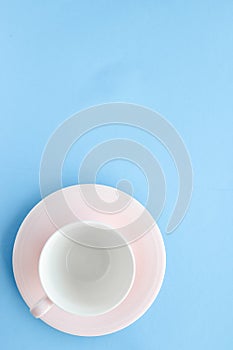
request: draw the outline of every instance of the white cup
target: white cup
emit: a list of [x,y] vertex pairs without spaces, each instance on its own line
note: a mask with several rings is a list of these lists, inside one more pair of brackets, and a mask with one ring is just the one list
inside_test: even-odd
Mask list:
[[[117,230],[112,229],[102,224],[94,222],[76,222],[68,225],[55,232],[47,241],[41,253],[39,263],[39,275],[42,286],[45,292],[45,296],[34,305],[31,309],[32,314],[38,318],[44,315],[54,304],[66,311],[75,314],[85,316],[93,316],[101,314],[111,310],[117,306],[126,298],[133,284],[135,273],[135,266],[134,257],[131,248]],[[101,246],[106,247],[106,241],[109,242],[109,247],[113,241],[116,248],[101,248]]]

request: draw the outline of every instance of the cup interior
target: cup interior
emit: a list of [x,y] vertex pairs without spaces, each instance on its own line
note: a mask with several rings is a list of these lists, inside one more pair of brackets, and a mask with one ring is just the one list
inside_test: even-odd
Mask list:
[[[78,222],[67,225],[55,232],[47,241],[41,253],[39,264],[39,273],[42,285],[48,297],[58,306],[68,312],[85,316],[98,315],[111,310],[121,303],[125,298],[129,292],[134,281],[135,269],[134,257],[131,249],[119,232],[100,223],[92,222]],[[113,240],[115,247],[117,241],[117,247],[108,249],[107,248],[101,248],[102,243],[106,247],[106,239],[110,244]]]

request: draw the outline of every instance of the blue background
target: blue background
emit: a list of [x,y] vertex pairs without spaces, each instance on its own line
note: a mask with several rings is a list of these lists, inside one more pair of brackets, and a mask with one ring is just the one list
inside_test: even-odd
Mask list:
[[[229,349],[233,347],[232,333],[233,321],[233,260],[232,256],[233,238],[232,229],[233,225],[232,204],[233,184],[232,138],[233,120],[233,2],[229,0],[217,1],[148,1],[64,1],[10,1],[0,1],[0,41],[1,45],[0,66],[1,165],[0,240],[1,247],[0,264],[0,311],[0,345],[5,349],[115,349]],[[95,338],[82,338],[62,333],[33,318],[17,291],[12,274],[11,259],[13,243],[19,226],[27,213],[40,199],[38,174],[42,152],[50,135],[60,123],[79,110],[92,105],[112,101],[125,101],[144,105],[156,110],[168,119],[182,136],[190,153],[194,170],[194,190],[191,205],[184,221],[172,235],[165,235],[165,229],[173,207],[177,191],[177,174],[173,163],[163,146],[149,135],[131,127],[119,127],[114,131],[109,127],[101,128],[85,136],[73,148],[65,161],[63,177],[64,185],[76,184],[78,166],[85,153],[97,142],[113,137],[115,133],[119,137],[124,136],[142,143],[151,150],[160,162],[167,179],[167,202],[159,223],[164,238],[167,254],[167,270],[163,286],[158,297],[148,312],[134,324],[116,334]],[[97,177],[97,182],[115,186],[119,178],[128,177],[134,187],[134,196],[143,203],[147,189],[144,175],[131,163],[127,163],[127,177],[124,171],[125,161],[118,160],[102,168]]]

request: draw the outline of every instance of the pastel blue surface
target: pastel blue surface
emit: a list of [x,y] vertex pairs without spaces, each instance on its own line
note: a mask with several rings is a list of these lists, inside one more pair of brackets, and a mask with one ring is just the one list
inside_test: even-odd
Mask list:
[[[233,237],[232,231],[233,223],[233,164],[232,159],[233,135],[233,2],[229,0],[219,1],[101,1],[24,1],[0,1],[0,41],[1,45],[0,66],[1,165],[0,240],[1,247],[0,264],[1,268],[0,277],[1,294],[0,301],[0,345],[2,349],[110,349],[190,349],[233,349],[232,331],[233,323],[233,261],[232,257]],[[74,113],[89,106],[110,101],[125,101],[147,106],[159,112],[171,122],[183,138],[190,153],[194,170],[194,189],[191,205],[184,221],[172,235],[165,235],[165,229],[173,207],[177,191],[177,174],[171,159],[161,144],[150,136],[132,127],[117,127],[117,138],[123,135],[146,145],[158,159],[166,176],[167,186],[167,200],[164,212],[158,222],[163,235],[167,253],[167,270],[163,286],[157,299],[147,313],[134,324],[115,334],[94,338],[81,338],[62,333],[33,318],[17,291],[12,274],[11,259],[13,244],[18,228],[27,213],[40,199],[38,174],[42,152],[48,139],[57,126]],[[76,183],[77,170],[83,156],[95,143],[110,138],[115,132],[109,127],[99,129],[83,138],[73,149],[65,162],[63,178],[65,186]],[[119,160],[102,168],[96,182],[114,186],[120,178],[125,177],[124,162]],[[135,197],[143,203],[147,187],[143,174],[130,163],[127,163],[127,177],[133,184]]]

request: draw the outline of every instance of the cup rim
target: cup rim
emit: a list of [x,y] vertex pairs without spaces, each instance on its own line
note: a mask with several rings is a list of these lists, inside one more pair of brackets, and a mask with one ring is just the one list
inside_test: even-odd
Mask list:
[[[93,316],[93,317],[101,315],[111,311],[116,308],[127,298],[129,294],[132,289],[135,279],[136,271],[136,266],[135,259],[131,245],[125,239],[121,233],[116,229],[111,227],[111,226],[98,221],[90,220],[79,221],[70,223],[63,226],[55,231],[47,240],[41,250],[39,258],[38,267],[39,278],[46,297],[50,299],[54,305],[55,305],[66,312],[71,313],[75,315],[85,316],[90,317],[88,316]],[[94,224],[91,226],[95,226],[95,224],[101,225],[104,228],[112,229],[114,231],[124,240],[126,244],[120,246],[105,248],[107,247],[94,247],[79,243],[64,235],[66,238],[82,246],[89,248],[101,250],[108,250],[121,249],[127,247],[129,253],[131,258],[132,264],[132,271],[131,280],[128,288],[126,292],[119,300],[119,301],[112,306],[106,309],[102,312],[85,313],[71,312],[66,309],[63,305],[54,300],[53,296],[49,295],[45,287],[41,277],[41,266],[42,254],[46,246],[49,242],[53,238],[55,234],[59,233],[60,230],[65,227],[77,224],[81,224],[86,223]]]

